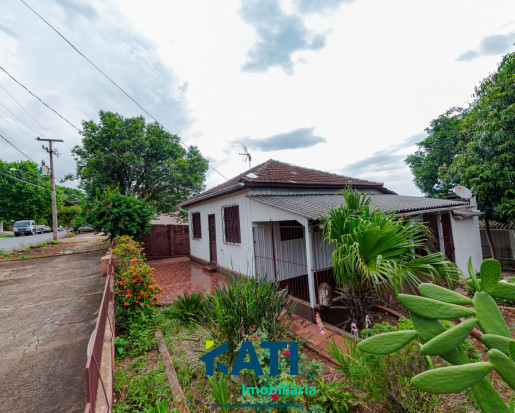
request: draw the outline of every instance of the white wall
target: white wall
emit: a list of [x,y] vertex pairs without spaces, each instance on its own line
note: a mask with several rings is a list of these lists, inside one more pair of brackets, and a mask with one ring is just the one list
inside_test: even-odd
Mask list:
[[467,218],[460,220],[451,215],[451,225],[453,236],[456,264],[460,269],[465,277],[469,279],[468,270],[468,263],[469,257],[472,257],[472,264],[475,270],[479,271],[481,263],[483,259],[480,236],[478,217]]
[[[207,261],[211,260],[210,259],[208,221],[208,215],[215,214],[216,239],[217,253],[217,263],[222,266],[235,271],[248,275],[252,274],[254,270],[252,231],[249,206],[250,200],[244,197],[248,191],[244,190],[233,194],[231,194],[188,207],[188,211],[190,224],[190,254],[195,257]],[[222,221],[222,208],[229,205],[239,205],[241,244],[230,244],[225,242],[224,237]],[[191,216],[192,212],[200,212],[202,237],[198,240],[192,239],[193,232],[191,227],[192,223]]]

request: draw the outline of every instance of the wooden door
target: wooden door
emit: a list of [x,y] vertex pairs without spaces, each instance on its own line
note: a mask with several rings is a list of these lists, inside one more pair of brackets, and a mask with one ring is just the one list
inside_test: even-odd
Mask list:
[[455,257],[453,237],[451,224],[450,217],[449,213],[445,213],[441,215],[441,219],[443,234],[442,233],[443,238],[445,251],[444,252],[448,259],[454,263],[455,263]]
[[217,256],[216,237],[215,216],[216,215],[212,214],[208,216],[208,225],[209,239],[210,259],[210,263],[215,264],[217,263]]

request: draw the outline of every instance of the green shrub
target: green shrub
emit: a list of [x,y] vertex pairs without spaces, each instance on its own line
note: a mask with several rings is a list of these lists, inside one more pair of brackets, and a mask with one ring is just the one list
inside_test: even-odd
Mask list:
[[328,413],[345,413],[349,412],[349,407],[357,397],[354,394],[346,391],[342,378],[329,383],[325,383],[323,378],[320,378],[315,381],[315,385],[317,393],[314,397],[310,399],[310,402],[322,409],[323,412]]
[[[354,343],[347,343],[344,350],[334,346],[329,346],[328,350],[340,364],[340,370],[344,372],[352,385],[362,391],[368,394],[367,398],[384,405],[387,411],[404,412],[429,412],[434,411],[438,401],[437,397],[419,390],[410,384],[410,379],[417,374],[429,368],[429,359],[420,354],[418,342],[413,341],[398,352],[386,355],[378,355],[361,352],[356,350],[357,338],[351,339]],[[399,326],[393,326],[387,323],[375,324],[373,328],[360,331],[364,339],[382,333],[413,329],[411,320],[399,320]]]
[[131,196],[121,194],[118,190],[108,190],[99,198],[95,200],[87,211],[86,217],[86,221],[98,232],[102,231],[110,236],[111,239],[121,235],[128,235],[136,238],[140,238],[142,234],[150,232],[151,228],[150,222],[155,213],[155,208],[144,200]]
[[118,413],[148,412],[150,407],[163,406],[163,401],[166,403],[172,403],[173,399],[164,369],[164,363],[160,362],[155,368],[148,369],[145,357],[139,357],[133,361],[127,369],[115,369],[114,388],[116,396],[113,412]]
[[252,332],[258,330],[268,334],[271,341],[283,337],[291,324],[286,319],[293,309],[288,307],[288,295],[286,290],[281,290],[277,283],[271,283],[265,277],[258,278],[236,277],[228,274],[226,278],[225,283],[212,290],[205,298],[205,309],[202,321],[203,325],[211,334],[216,343],[228,342],[228,357],[231,362],[237,357],[235,351],[244,336],[248,336]]
[[163,311],[162,314],[169,316],[171,318],[176,320],[185,325],[188,325],[193,322],[200,322],[204,309],[203,294],[193,292],[189,295],[186,291],[183,296],[179,295],[168,310]]
[[156,295],[162,290],[157,284],[153,276],[154,269],[149,266],[144,260],[142,250],[139,244],[129,237],[117,237],[117,246],[113,249],[113,253],[117,258],[118,266],[115,276],[115,297],[117,312],[117,317],[120,321],[137,317],[141,314],[151,315],[157,301]]

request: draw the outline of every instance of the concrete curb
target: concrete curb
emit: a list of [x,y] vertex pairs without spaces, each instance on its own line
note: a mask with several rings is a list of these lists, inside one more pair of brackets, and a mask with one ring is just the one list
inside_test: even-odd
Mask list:
[[177,377],[177,375],[171,359],[171,357],[164,339],[162,332],[158,329],[155,333],[155,337],[158,341],[158,348],[161,355],[162,359],[165,364],[165,373],[167,377],[171,390],[173,396],[175,401],[181,404],[180,410],[185,413],[189,412],[183,392]]
[[75,255],[80,254],[89,253],[97,251],[102,251],[105,249],[101,248],[103,249],[97,249],[85,251],[81,251],[69,253],[67,254],[61,253],[50,255],[38,257],[29,257],[21,259],[10,259],[3,261],[2,262],[0,258],[0,264],[5,263],[32,260],[50,258],[65,256]]

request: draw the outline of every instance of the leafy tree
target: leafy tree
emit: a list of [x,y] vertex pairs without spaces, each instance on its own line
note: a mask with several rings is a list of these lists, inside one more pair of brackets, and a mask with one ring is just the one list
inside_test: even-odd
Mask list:
[[461,129],[462,120],[465,113],[462,108],[451,108],[446,113],[431,121],[430,127],[425,130],[428,135],[424,140],[418,143],[419,149],[413,154],[408,156],[405,161],[411,169],[414,176],[415,183],[424,194],[431,197],[441,198],[449,193],[452,188],[456,186],[456,183],[452,176],[446,173],[448,168],[453,162],[454,158],[459,150],[459,145],[464,139]]
[[489,220],[509,221],[515,219],[515,52],[504,57],[497,71],[485,79],[476,90],[475,97],[470,114],[463,123],[463,128],[468,139],[467,143],[459,153],[449,169],[449,175],[453,175],[459,181],[470,188],[477,196],[478,206],[484,213],[486,234],[492,251],[492,258],[496,258],[495,249],[492,242],[489,229]]
[[[364,325],[366,316],[374,303],[377,291],[383,287],[398,292],[405,286],[416,286],[422,278],[432,279],[436,277],[453,280],[458,277],[458,269],[440,253],[430,253],[426,243],[426,238],[429,233],[425,225],[413,219],[405,221],[394,218],[393,214],[386,214],[378,209],[372,210],[369,197],[353,190],[349,189],[342,191],[346,204],[330,210],[326,217],[322,216],[324,240],[335,248],[331,258],[334,274],[337,282],[344,290],[344,300],[350,311],[351,320],[360,328]],[[425,256],[414,252],[424,250]]]
[[179,137],[167,132],[157,123],[146,123],[143,117],[125,118],[116,113],[99,111],[100,122],[83,121],[82,146],[77,146],[72,150],[77,164],[77,176],[81,182],[80,186],[85,190],[88,198],[93,199],[99,196],[108,188],[119,188],[119,192],[124,195],[134,195],[154,203],[160,213],[172,213],[177,203],[202,190],[208,163],[202,156],[196,147],[191,146],[187,149],[181,146]]
[[[49,180],[39,174],[39,166],[35,163],[30,161],[6,162],[0,161],[0,220],[9,221],[14,221],[26,219],[33,219],[40,222],[51,214],[51,201]],[[23,172],[11,171],[12,168]]]
[[149,233],[151,229],[150,221],[154,216],[156,208],[143,199],[130,195],[124,195],[118,190],[107,190],[101,197],[92,202],[92,206],[88,209],[86,217],[87,222],[93,227],[95,231],[102,231],[112,239],[118,236],[125,235],[139,239],[143,233]]
[[72,225],[74,221],[80,217],[82,213],[82,207],[73,205],[71,206],[65,206],[61,207],[58,211],[58,218],[60,223],[66,227],[67,231],[67,236],[69,236],[69,229]]
[[484,212],[485,230],[493,258],[496,258],[495,248],[491,239],[489,221],[496,220],[505,222],[515,220],[515,52],[504,56],[496,72],[484,79],[475,91],[474,99],[469,108],[463,111],[452,109],[431,123],[431,127],[427,129],[429,135],[427,139],[419,143],[419,150],[406,158],[406,162],[411,168],[415,178],[415,182],[424,194],[437,197],[446,195],[455,184],[468,186],[477,197],[478,208]]

